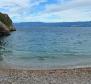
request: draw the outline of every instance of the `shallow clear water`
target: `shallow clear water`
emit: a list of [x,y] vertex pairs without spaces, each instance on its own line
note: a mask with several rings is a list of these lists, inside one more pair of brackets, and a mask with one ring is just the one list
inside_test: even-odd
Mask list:
[[76,27],[70,28],[71,27],[60,28],[62,27],[54,28],[46,27],[48,28],[43,27],[45,28],[33,28],[21,29],[17,29],[17,31],[13,32],[12,32],[10,36],[0,38],[0,46],[3,46],[3,48],[0,48],[0,60],[1,62],[4,61],[9,64],[14,65],[18,67],[31,68],[65,68],[73,66],[75,67],[80,66],[90,66],[91,64],[91,28],[85,28]]

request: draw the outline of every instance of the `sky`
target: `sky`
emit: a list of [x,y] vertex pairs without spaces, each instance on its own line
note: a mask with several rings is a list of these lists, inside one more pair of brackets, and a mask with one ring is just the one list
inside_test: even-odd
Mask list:
[[91,0],[0,0],[0,12],[6,13],[11,17],[14,22],[70,22],[85,21],[91,21]]

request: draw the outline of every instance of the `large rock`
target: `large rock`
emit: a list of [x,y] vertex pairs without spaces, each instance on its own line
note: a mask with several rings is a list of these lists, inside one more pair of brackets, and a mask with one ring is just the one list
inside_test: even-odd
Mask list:
[[0,36],[3,35],[9,35],[10,33],[10,32],[6,25],[0,21]]
[[9,16],[6,14],[0,13],[0,35],[7,35],[11,32],[9,31],[15,31],[15,29],[13,25],[13,23]]

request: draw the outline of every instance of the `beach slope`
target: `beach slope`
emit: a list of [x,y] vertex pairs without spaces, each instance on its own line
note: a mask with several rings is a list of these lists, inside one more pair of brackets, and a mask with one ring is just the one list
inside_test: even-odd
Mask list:
[[63,69],[47,70],[24,70],[8,69],[0,69],[0,84],[91,84],[91,68],[79,68],[77,69]]

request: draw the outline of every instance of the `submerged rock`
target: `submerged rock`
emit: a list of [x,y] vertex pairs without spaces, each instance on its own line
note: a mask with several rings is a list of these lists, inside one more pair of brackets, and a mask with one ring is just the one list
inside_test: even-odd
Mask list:
[[0,13],[0,35],[9,35],[10,33],[10,31],[15,31],[15,29],[13,25],[13,23],[9,16],[6,14]]

